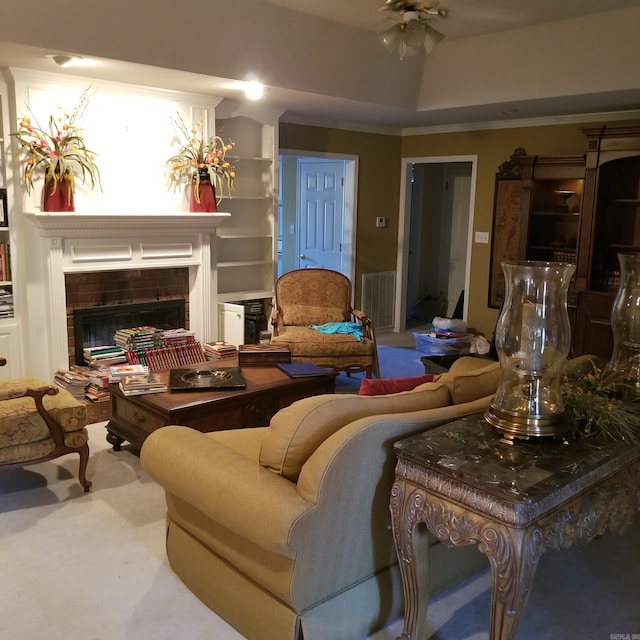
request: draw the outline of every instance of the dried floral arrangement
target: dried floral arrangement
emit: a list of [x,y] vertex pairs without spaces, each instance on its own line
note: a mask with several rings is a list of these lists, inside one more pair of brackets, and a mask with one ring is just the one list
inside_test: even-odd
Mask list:
[[200,203],[200,181],[207,178],[216,190],[216,197],[219,202],[225,190],[230,197],[233,191],[235,175],[235,167],[227,160],[226,155],[234,146],[232,142],[225,143],[220,136],[215,136],[205,139],[203,123],[199,121],[189,129],[179,113],[177,118],[173,119],[173,123],[182,142],[178,153],[167,160],[170,167],[170,182],[173,187],[186,183],[194,183],[194,194],[197,202]]
[[61,105],[57,105],[54,113],[50,114],[46,127],[41,126],[29,108],[30,116],[20,117],[18,131],[11,134],[17,140],[20,152],[26,156],[23,172],[22,181],[28,194],[32,190],[34,177],[38,170],[44,170],[45,183],[53,182],[52,190],[54,193],[58,182],[63,179],[69,180],[73,192],[76,171],[80,171],[84,183],[89,178],[92,188],[100,185],[100,173],[94,159],[94,153],[86,147],[82,130],[79,124],[87,108],[91,94],[91,86],[82,93],[71,114],[64,110]]

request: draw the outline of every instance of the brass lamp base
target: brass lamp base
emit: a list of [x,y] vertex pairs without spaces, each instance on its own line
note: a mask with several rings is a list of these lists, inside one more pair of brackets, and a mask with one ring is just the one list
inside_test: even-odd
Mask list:
[[485,413],[484,417],[486,422],[510,439],[516,438],[527,439],[531,437],[550,437],[562,435],[566,431],[566,427],[562,420],[562,413],[555,413],[551,412],[547,415],[533,415],[511,412],[492,404]]

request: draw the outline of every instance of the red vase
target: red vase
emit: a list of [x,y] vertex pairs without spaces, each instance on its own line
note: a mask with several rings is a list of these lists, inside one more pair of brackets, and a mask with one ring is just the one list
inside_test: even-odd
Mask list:
[[43,201],[42,210],[52,212],[71,212],[75,211],[73,190],[69,179],[64,177],[56,181],[50,180],[46,180],[43,189]]
[[[190,195],[190,212],[217,212],[217,205],[215,187],[211,182],[207,174],[206,178],[200,177],[198,184],[195,179],[192,181]],[[198,188],[197,194],[196,187]]]

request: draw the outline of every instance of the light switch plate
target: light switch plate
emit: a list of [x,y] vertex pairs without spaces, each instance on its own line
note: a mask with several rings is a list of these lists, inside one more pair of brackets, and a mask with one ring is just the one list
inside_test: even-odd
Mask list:
[[489,234],[490,233],[486,232],[477,231],[476,233],[475,231],[475,242],[478,243],[488,243],[489,241]]

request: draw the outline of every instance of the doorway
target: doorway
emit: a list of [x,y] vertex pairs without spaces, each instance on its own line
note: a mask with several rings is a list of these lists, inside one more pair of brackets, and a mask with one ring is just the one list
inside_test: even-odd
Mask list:
[[398,244],[398,281],[394,330],[401,333],[410,325],[427,324],[436,315],[448,317],[456,316],[466,320],[468,308],[468,286],[469,282],[477,156],[456,156],[452,157],[414,158],[403,159]]
[[278,247],[278,276],[297,268],[318,267],[329,268],[342,273],[352,281],[355,273],[355,231],[357,156],[281,150],[279,158]]

